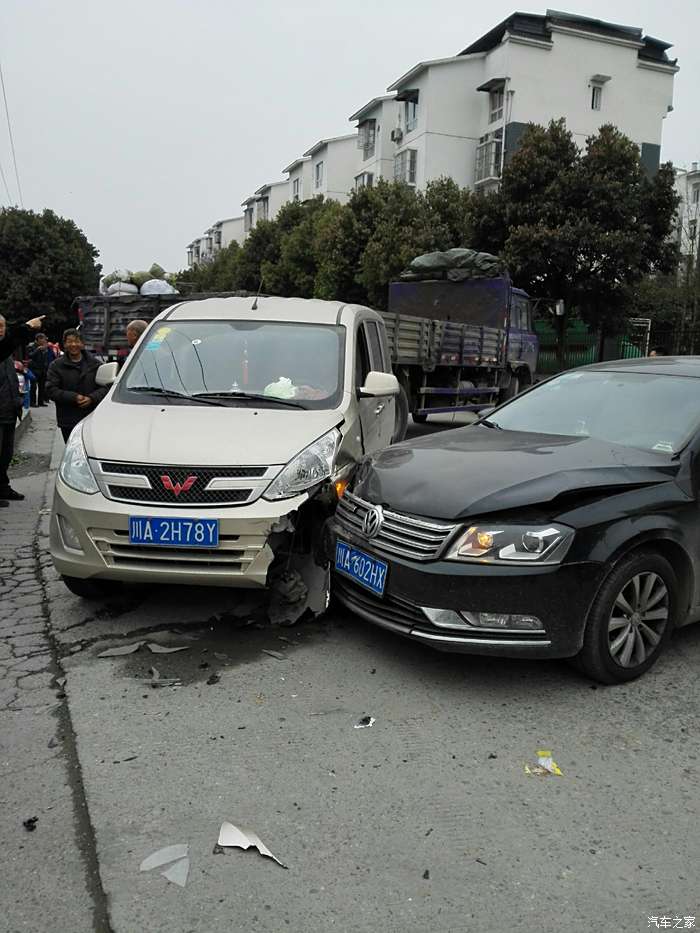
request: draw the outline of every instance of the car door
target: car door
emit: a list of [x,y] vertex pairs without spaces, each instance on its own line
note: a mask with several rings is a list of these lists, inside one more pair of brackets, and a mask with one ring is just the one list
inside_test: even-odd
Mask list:
[[523,313],[523,301],[519,293],[511,292],[511,306],[508,339],[508,358],[509,362],[516,362],[520,360],[522,352],[523,326],[521,318]]
[[355,342],[355,385],[362,429],[363,447],[365,453],[370,453],[390,445],[394,431],[395,413],[395,400],[392,396],[361,398],[360,391],[370,371],[383,372],[391,372],[384,354],[384,339],[379,324],[373,320],[364,320],[358,325]]

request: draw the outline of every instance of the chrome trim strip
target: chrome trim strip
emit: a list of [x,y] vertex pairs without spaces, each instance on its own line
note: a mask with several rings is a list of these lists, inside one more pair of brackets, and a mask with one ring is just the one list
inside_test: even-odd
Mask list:
[[411,637],[430,643],[435,642],[448,644],[498,647],[511,648],[544,648],[551,647],[551,640],[522,639],[518,640],[468,638],[430,633],[412,629]]

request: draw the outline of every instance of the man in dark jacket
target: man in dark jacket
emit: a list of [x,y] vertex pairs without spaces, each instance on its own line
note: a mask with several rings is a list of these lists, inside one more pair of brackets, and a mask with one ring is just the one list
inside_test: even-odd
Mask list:
[[[21,500],[25,497],[11,488],[8,474],[8,470],[13,454],[16,422],[22,411],[22,397],[20,393],[18,377],[13,358],[9,356],[0,362],[0,507],[7,507],[10,500]],[[4,318],[0,323],[0,335],[5,330]]]
[[19,324],[7,325],[5,317],[0,314],[0,361],[4,360],[11,356],[17,347],[24,343],[29,343],[33,338],[34,332],[40,328],[45,316],[41,316],[30,320],[25,325]]
[[46,383],[46,396],[55,402],[58,426],[61,430],[64,440],[67,441],[72,429],[94,409],[108,391],[108,387],[98,387],[96,383],[96,373],[101,362],[86,351],[80,333],[75,329],[66,329],[63,335],[64,354],[49,365]]
[[[45,391],[46,379],[49,367],[56,357],[54,351],[49,347],[47,338],[45,334],[38,334],[36,337],[36,345],[34,350],[30,353],[29,360],[31,369],[36,378],[36,384],[38,391],[38,399],[32,399],[32,403],[42,407],[47,405]],[[34,385],[32,389],[34,392]]]

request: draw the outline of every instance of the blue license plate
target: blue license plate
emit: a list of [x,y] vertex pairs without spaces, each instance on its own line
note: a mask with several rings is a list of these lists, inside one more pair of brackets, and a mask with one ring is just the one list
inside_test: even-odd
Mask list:
[[383,595],[389,566],[384,562],[370,556],[341,541],[336,541],[335,569],[377,595]]
[[219,521],[210,519],[191,519],[180,517],[173,518],[129,516],[129,544],[190,548],[216,548],[219,542]]

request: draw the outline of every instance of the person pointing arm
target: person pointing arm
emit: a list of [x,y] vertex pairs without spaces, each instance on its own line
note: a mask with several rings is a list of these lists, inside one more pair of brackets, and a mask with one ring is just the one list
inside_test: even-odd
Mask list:
[[[25,324],[15,324],[6,326],[4,335],[0,337],[0,361],[7,359],[15,350],[18,346],[24,342],[28,342],[33,336],[33,331],[39,330],[45,316],[40,316],[30,320]],[[5,322],[4,316],[0,315],[3,322]]]

